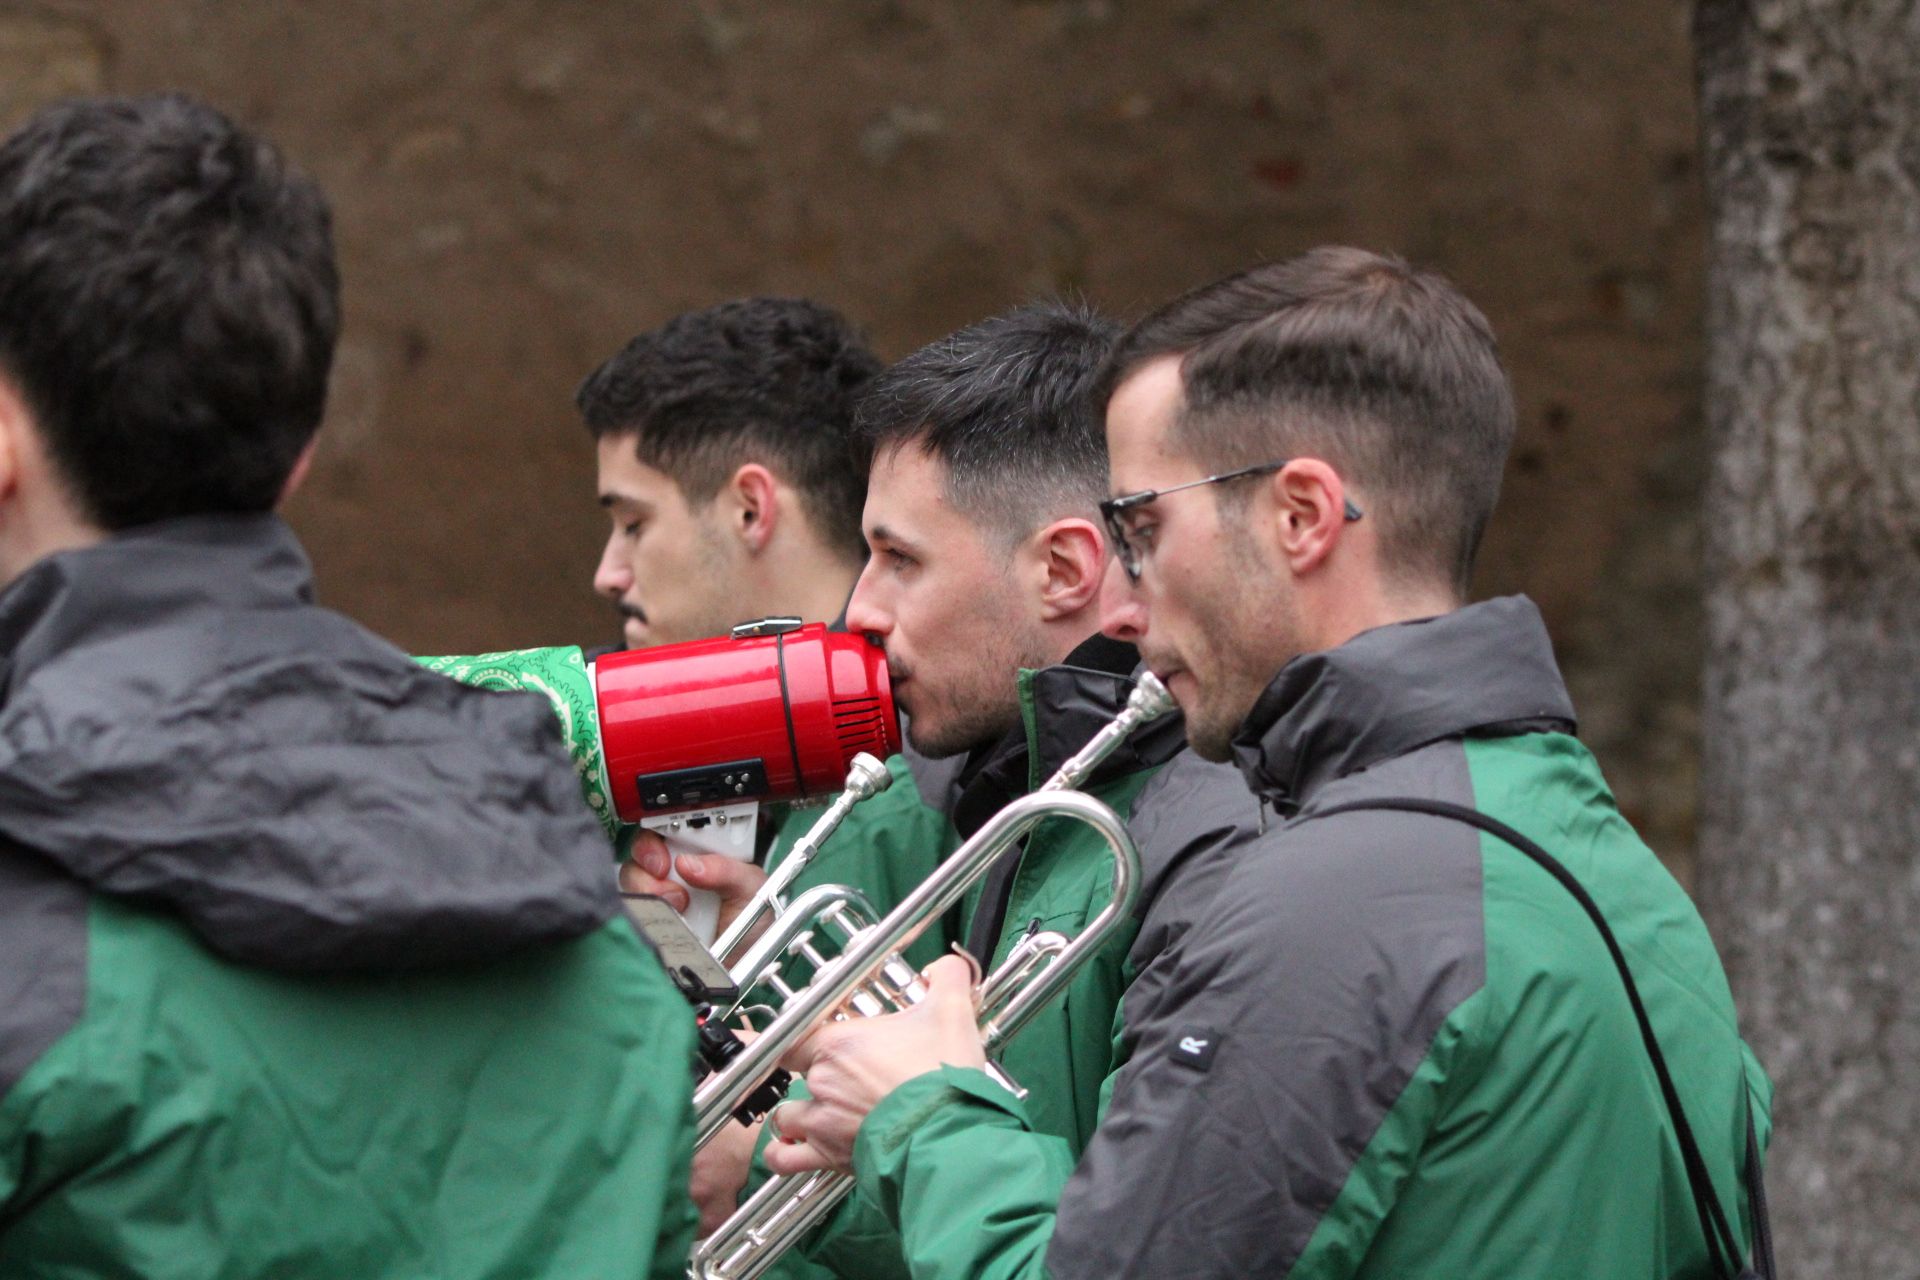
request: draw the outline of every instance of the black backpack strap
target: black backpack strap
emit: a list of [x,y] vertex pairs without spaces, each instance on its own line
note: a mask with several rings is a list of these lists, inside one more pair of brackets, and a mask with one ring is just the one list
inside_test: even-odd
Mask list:
[[[1753,1270],[1749,1274],[1756,1274],[1766,1280],[1775,1280],[1776,1274],[1760,1151],[1752,1116],[1750,1091],[1747,1095],[1747,1150],[1746,1181],[1753,1221]],[[1743,1090],[1745,1086],[1745,1076],[1743,1071]]]
[[[1566,888],[1594,923],[1612,957],[1632,1007],[1678,1143],[1714,1274],[1732,1280],[1741,1274],[1739,1245],[1719,1202],[1641,998],[1617,940],[1585,887],[1555,858],[1524,834],[1478,810],[1444,801],[1411,797],[1386,797],[1351,802],[1302,815],[1310,819],[1363,810],[1389,810],[1427,814],[1466,823],[1495,836],[1526,854]],[[1746,1176],[1754,1214],[1756,1240],[1768,1239],[1764,1253],[1756,1248],[1756,1256],[1764,1258],[1766,1280],[1773,1280],[1770,1239],[1764,1226],[1764,1195],[1757,1183],[1759,1165],[1748,1097],[1749,1144]]]

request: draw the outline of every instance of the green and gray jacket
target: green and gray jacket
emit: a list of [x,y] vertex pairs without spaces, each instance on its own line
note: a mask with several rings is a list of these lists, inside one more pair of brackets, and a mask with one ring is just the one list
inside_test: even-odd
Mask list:
[[981,1073],[945,1067],[895,1089],[862,1124],[853,1156],[861,1199],[901,1229],[917,1280],[939,1277],[1293,1276],[1669,1277],[1706,1275],[1706,1255],[1683,1167],[1631,1010],[1601,939],[1574,899],[1526,856],[1469,826],[1425,815],[1372,811],[1317,818],[1317,812],[1370,797],[1415,796],[1472,806],[1517,828],[1563,861],[1598,903],[1626,953],[1721,1200],[1745,1240],[1751,1223],[1740,1184],[1749,1103],[1764,1135],[1770,1086],[1740,1040],[1723,968],[1694,906],[1619,814],[1592,758],[1571,735],[1574,718],[1543,626],[1529,601],[1508,597],[1431,620],[1382,628],[1288,664],[1258,702],[1234,745],[1241,772],[1284,820],[1239,857],[1208,910],[1164,958],[1165,980],[1128,991],[1119,1071],[1098,1132],[1081,1155]]
[[[1063,994],[1012,1040],[999,1060],[1029,1092],[1024,1111],[1032,1126],[1072,1158],[1090,1138],[1098,1122],[1103,1091],[1118,1063],[1118,1013],[1123,992],[1162,982],[1163,958],[1211,896],[1225,870],[1260,827],[1259,807],[1231,766],[1205,763],[1184,747],[1184,723],[1173,715],[1135,731],[1082,788],[1123,816],[1140,850],[1144,883],[1136,920],[1080,971]],[[1022,724],[1008,739],[968,759],[894,761],[897,785],[857,809],[802,880],[856,884],[884,907],[893,905],[1006,803],[1037,788],[1124,708],[1138,660],[1133,648],[1095,636],[1057,667],[1020,673]],[[1030,929],[1077,933],[1108,902],[1112,859],[1102,840],[1077,822],[1048,821],[969,893],[957,915],[919,941],[908,954],[922,965],[955,943],[966,944],[989,969]],[[834,1274],[866,1280],[907,1273],[901,1239],[874,1205],[855,1201],[807,1245],[806,1257]]]
[[290,530],[270,515],[170,520],[42,561],[0,595],[0,1276],[49,1278],[388,1277],[669,1276],[681,1273],[692,1223],[685,1192],[691,1143],[689,1011],[617,908],[603,836],[582,805],[544,700],[479,692],[427,672],[349,621],[312,604],[309,568]]

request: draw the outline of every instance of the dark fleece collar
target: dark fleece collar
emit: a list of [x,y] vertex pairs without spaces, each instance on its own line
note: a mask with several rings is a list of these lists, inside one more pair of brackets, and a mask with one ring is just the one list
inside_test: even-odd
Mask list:
[[1331,650],[1301,655],[1287,664],[1260,696],[1232,743],[1233,759],[1252,787],[1284,815],[1298,811],[1323,784],[1445,738],[1551,729],[1572,733],[1575,716],[1538,609],[1527,598],[1514,595],[1471,605],[1438,617],[1375,628]]

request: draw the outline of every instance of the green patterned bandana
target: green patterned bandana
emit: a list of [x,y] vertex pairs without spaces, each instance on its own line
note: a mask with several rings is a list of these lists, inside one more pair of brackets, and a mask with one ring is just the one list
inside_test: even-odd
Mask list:
[[416,661],[433,671],[469,685],[488,690],[533,691],[546,695],[560,723],[563,737],[580,780],[585,801],[618,847],[632,837],[614,810],[602,750],[592,678],[582,650],[577,645],[464,655],[415,657]]

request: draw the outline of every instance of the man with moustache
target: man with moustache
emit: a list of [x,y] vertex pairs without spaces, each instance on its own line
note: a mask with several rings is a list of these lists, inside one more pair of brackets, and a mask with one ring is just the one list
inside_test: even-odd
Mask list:
[[[831,623],[839,619],[865,558],[859,527],[867,458],[851,434],[854,401],[882,365],[843,316],[820,303],[798,298],[749,297],[678,315],[657,330],[638,334],[583,381],[575,400],[597,447],[599,501],[611,525],[592,584],[622,615],[624,642],[630,649],[724,635],[737,623],[777,615]],[[721,856],[686,854],[674,864],[687,884],[719,893],[729,911],[739,909],[759,881],[749,865]],[[670,855],[663,840],[644,832],[635,838],[621,880],[627,891],[656,894],[683,911],[687,890],[668,877]]]
[[[882,641],[917,762],[908,788],[919,813],[858,807],[800,883],[852,882],[885,909],[897,903],[951,846],[972,834],[1009,802],[1036,789],[1125,707],[1139,659],[1132,646],[1099,635],[1097,609],[1110,548],[1097,514],[1108,466],[1090,389],[1118,331],[1084,308],[1040,303],[970,326],[915,352],[882,374],[860,401],[856,427],[873,454],[863,521],[870,558],[848,606],[847,625]],[[1209,896],[1234,847],[1255,832],[1259,812],[1234,772],[1186,752],[1177,716],[1141,727],[1082,786],[1124,818],[1141,850],[1145,883],[1137,916],[1006,1049],[1000,1061],[1028,1091],[1028,1116],[1063,1150],[1076,1153],[1092,1133],[1113,1062],[1113,1027],[1123,998],[1163,982],[1163,957]],[[1112,859],[1102,839],[1079,824],[1050,821],[1005,856],[956,914],[916,942],[908,956],[921,964],[959,943],[988,971],[1036,928],[1076,935],[1106,903]],[[804,1248],[810,1262],[846,1278],[903,1274],[916,1260],[873,1206],[853,1201]],[[724,1159],[711,1145],[696,1164],[704,1226],[711,1227],[732,1198],[714,1193],[712,1167]],[[989,1230],[970,1217],[962,1230]]]
[[752,297],[689,312],[634,338],[583,382],[576,403],[597,445],[599,500],[612,526],[594,575],[594,588],[620,610],[628,648],[722,636],[736,623],[776,615],[823,622],[838,619],[865,559],[859,528],[866,460],[850,435],[854,399],[881,366],[848,322],[828,307],[804,299]]
[[[901,1232],[916,1276],[1732,1276],[1753,1234],[1753,1203],[1741,1183],[1766,1127],[1769,1084],[1737,1035],[1733,1005],[1713,944],[1691,902],[1621,817],[1583,746],[1537,610],[1522,597],[1466,604],[1469,573],[1513,433],[1513,404],[1486,320],[1446,282],[1389,257],[1331,248],[1230,278],[1169,303],[1122,339],[1104,380],[1114,496],[1102,505],[1118,552],[1102,614],[1107,634],[1134,641],[1181,702],[1195,751],[1236,765],[1274,817],[1170,956],[1163,980],[1126,1004],[1121,1068],[1101,1123],[1080,1160],[982,1072],[967,967],[944,959],[929,973],[930,998],[908,1014],[825,1028],[796,1057],[815,1096],[783,1107],[773,1168],[851,1167],[861,1199]],[[1571,883],[1617,937],[1694,1141],[1678,1141],[1656,1070],[1604,938]],[[1530,843],[1563,866],[1565,882],[1526,849]]]

